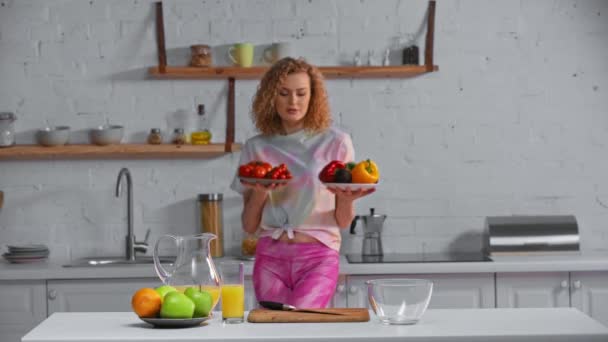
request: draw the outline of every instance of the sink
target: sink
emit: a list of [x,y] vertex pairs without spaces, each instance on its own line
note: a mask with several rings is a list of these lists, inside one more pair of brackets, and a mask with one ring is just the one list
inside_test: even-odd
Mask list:
[[[105,257],[101,257],[88,257],[82,258],[75,260],[68,264],[63,265],[63,267],[89,267],[112,266],[127,265],[150,264],[154,263],[152,256],[143,256],[137,257],[134,261],[128,260],[123,256],[111,256]],[[160,263],[173,263],[176,257],[165,256],[163,257],[159,257]]]

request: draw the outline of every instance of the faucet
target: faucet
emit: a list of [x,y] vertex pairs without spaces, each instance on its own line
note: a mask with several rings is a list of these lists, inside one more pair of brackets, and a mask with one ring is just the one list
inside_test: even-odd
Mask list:
[[130,261],[135,261],[135,256],[136,252],[146,253],[148,248],[148,243],[147,243],[150,233],[150,229],[147,230],[144,242],[137,242],[133,230],[133,191],[132,178],[130,172],[127,168],[122,168],[118,175],[116,186],[116,197],[120,197],[122,188],[122,178],[125,177],[127,182],[127,225],[126,248],[126,259]]

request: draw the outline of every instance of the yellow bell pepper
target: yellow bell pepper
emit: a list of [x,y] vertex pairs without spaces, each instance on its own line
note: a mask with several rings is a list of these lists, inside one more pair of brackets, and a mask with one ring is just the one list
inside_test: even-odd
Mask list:
[[352,183],[377,183],[379,179],[379,171],[377,166],[374,162],[368,159],[358,163],[351,171],[352,177]]

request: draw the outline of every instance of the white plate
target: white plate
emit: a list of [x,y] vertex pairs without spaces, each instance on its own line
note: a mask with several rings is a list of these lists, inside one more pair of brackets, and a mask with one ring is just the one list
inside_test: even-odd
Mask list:
[[260,184],[265,185],[278,184],[282,184],[287,183],[292,179],[275,179],[259,178],[239,177],[242,180],[249,183]]
[[29,257],[25,258],[21,257],[22,258],[16,258],[8,256],[5,253],[3,256],[8,262],[17,264],[28,263],[34,263],[44,261],[48,259],[47,257]]
[[26,251],[29,252],[47,251],[48,247],[45,245],[35,244],[31,244],[33,245],[23,245],[19,246],[13,245],[9,245],[7,246],[10,252],[24,252]]
[[24,252],[12,252],[6,253],[4,254],[10,257],[17,257],[15,258],[24,257],[45,257],[47,256],[51,253],[47,250],[48,251]]
[[376,183],[323,183],[326,187],[331,188],[336,188],[344,190],[351,189],[349,190],[370,189],[376,188],[380,184]]
[[182,328],[198,326],[205,321],[212,317],[210,316],[206,317],[201,317],[186,319],[175,319],[153,318],[148,318],[140,317],[140,319],[156,327],[161,328]]

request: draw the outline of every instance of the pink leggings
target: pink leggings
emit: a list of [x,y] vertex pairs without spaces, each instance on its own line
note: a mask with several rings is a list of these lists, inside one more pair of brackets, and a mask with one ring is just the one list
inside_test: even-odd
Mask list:
[[332,298],[334,294],[339,274],[339,253],[321,243],[290,243],[274,240],[269,237],[259,239],[256,249],[256,255],[253,273],[253,283],[257,300],[264,300],[281,302],[304,308],[325,308]]

